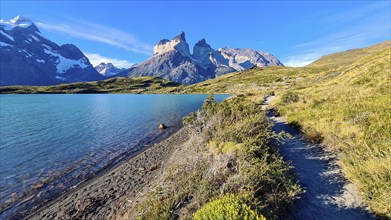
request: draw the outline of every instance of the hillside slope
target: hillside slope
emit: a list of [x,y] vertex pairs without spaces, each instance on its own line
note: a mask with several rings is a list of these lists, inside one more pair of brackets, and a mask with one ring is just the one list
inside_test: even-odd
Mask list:
[[291,124],[300,128],[309,140],[316,142],[323,142],[341,155],[340,161],[346,176],[357,185],[365,200],[372,210],[380,217],[391,218],[391,149],[391,47],[391,41],[387,41],[367,48],[347,51],[326,56],[308,66],[299,68],[278,67],[260,68],[254,68],[241,73],[234,73],[186,87],[181,88],[181,92],[245,94],[255,100],[262,98],[257,94],[268,93],[276,93],[279,98],[276,102],[279,112],[286,117]]
[[279,103],[279,108],[282,113],[287,116],[289,121],[294,124],[299,124],[310,139],[321,141],[337,149],[343,153],[342,159],[344,171],[348,178],[358,185],[365,199],[373,210],[381,216],[391,218],[391,164],[391,67],[391,52],[390,48],[375,52],[345,67],[338,67],[328,72],[314,76],[286,92]]
[[324,67],[331,68],[343,65],[348,65],[353,63],[358,60],[363,58],[385,48],[390,48],[391,46],[391,41],[386,41],[381,43],[365,48],[354,49],[342,52],[335,53],[321,57],[321,58],[310,64],[307,66],[314,67]]

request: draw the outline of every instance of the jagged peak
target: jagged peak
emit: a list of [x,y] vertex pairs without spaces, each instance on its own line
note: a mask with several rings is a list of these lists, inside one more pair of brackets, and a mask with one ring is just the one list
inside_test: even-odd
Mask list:
[[26,17],[25,17],[18,15],[17,16],[9,21],[13,24],[18,24],[25,23],[27,22],[32,23],[32,21]]
[[185,34],[182,30],[181,33],[172,39],[173,40],[181,40],[186,41]]
[[155,45],[154,50],[154,55],[162,54],[166,52],[174,50],[183,54],[184,56],[191,57],[190,51],[189,50],[189,46],[185,38],[185,34],[182,30],[182,32],[171,40],[164,39],[159,41],[157,45]]
[[158,45],[162,45],[170,41],[171,40],[165,39],[160,40],[157,44]]
[[31,20],[25,17],[19,15],[14,18],[8,21],[2,20],[0,20],[0,26],[2,26],[7,31],[12,29],[16,27],[23,28],[28,28],[32,26],[36,29],[35,31],[39,32],[39,31]]
[[207,43],[206,42],[206,41],[203,37],[202,39],[198,41],[195,45],[196,46],[200,47],[204,47],[211,48],[211,46]]

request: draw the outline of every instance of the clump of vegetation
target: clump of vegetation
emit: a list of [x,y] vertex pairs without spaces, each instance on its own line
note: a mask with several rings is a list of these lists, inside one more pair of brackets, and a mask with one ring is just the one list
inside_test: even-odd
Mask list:
[[247,205],[244,200],[232,194],[230,194],[215,200],[208,203],[200,209],[194,214],[194,220],[200,220],[223,219],[233,219],[254,220],[266,220],[266,218],[259,214],[250,207],[252,206]]
[[299,100],[299,95],[296,93],[292,92],[288,92],[283,95],[282,94],[281,101],[286,104],[298,102]]
[[[196,112],[184,118],[184,122],[189,128],[192,135],[187,147],[187,151],[192,153],[168,169],[166,174],[152,194],[139,206],[140,214],[139,219],[191,219],[194,213],[202,207],[204,211],[199,211],[197,215],[201,218],[207,216],[211,206],[227,202],[233,202],[228,208],[240,207],[235,213],[229,213],[237,216],[230,219],[240,219],[242,215],[248,216],[252,219],[262,219],[263,215],[270,219],[274,219],[284,216],[287,212],[293,201],[301,191],[299,186],[294,179],[290,172],[290,168],[273,148],[269,146],[269,141],[274,136],[264,112],[260,111],[259,105],[248,100],[244,96],[240,96],[218,103],[211,96],[207,99],[202,107],[202,111]],[[246,195],[246,201],[252,201],[251,204],[239,199],[238,195]],[[216,198],[226,198],[216,203]],[[229,210],[221,210],[221,216]],[[240,209],[247,210],[244,214]]]

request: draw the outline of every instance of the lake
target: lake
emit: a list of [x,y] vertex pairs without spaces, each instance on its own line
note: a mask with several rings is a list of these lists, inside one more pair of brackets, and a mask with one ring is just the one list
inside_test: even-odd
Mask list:
[[[207,95],[152,95],[110,94],[87,94],[79,95],[42,94],[38,95],[0,95],[0,218],[7,218],[19,210],[27,208],[35,202],[47,200],[59,194],[70,187],[95,176],[100,172],[134,155],[146,145],[154,142],[174,131],[173,127],[180,125],[182,118],[191,112],[200,108]],[[172,128],[167,130],[161,130],[157,127],[163,122]],[[221,101],[230,95],[215,95],[216,100]]]

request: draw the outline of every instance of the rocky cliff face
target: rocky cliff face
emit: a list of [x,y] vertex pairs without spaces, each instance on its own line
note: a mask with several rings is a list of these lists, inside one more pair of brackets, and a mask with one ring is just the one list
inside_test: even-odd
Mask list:
[[263,67],[266,66],[282,66],[283,64],[275,57],[269,53],[250,49],[243,49],[239,48],[235,49],[231,48],[220,48],[218,51],[227,62],[228,60],[228,65],[236,70],[242,70],[247,69],[253,66]]
[[115,75],[124,70],[126,69],[124,68],[119,68],[115,66],[111,63],[100,63],[100,64],[94,67],[98,72],[99,73],[104,76],[107,77],[115,76]]
[[190,84],[217,77],[224,74],[236,71],[241,71],[249,68],[255,66],[261,67],[266,66],[282,66],[282,64],[277,58],[270,54],[265,52],[248,49],[244,49],[222,48],[218,50],[214,50],[203,38],[193,46],[193,54],[190,53],[188,43],[186,42],[185,33],[182,32],[171,40],[165,39],[161,40],[154,48],[154,55],[148,60],[118,74],[118,76],[136,77],[141,76],[156,76],[168,79],[179,83]]
[[191,56],[188,43],[186,41],[184,32],[182,32],[177,36],[175,37],[171,40],[164,39],[158,42],[158,43],[154,48],[154,56],[157,55],[163,54],[167,52],[175,50],[176,51],[180,53],[184,56],[187,57],[191,57]]
[[42,36],[41,32],[38,29],[29,19],[19,16],[9,21],[0,20],[0,85],[50,85],[64,83],[83,81],[91,81],[105,79],[92,66],[87,58],[75,45],[67,44],[60,46]]

